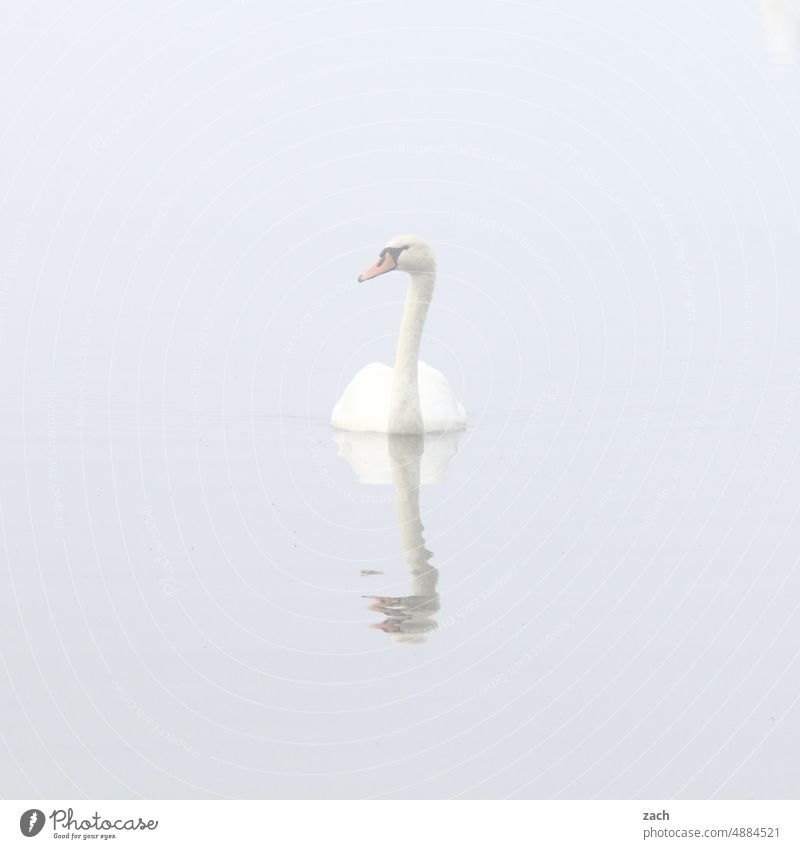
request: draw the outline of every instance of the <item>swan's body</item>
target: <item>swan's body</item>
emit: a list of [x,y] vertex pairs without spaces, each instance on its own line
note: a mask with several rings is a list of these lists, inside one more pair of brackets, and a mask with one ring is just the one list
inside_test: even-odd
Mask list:
[[[395,369],[383,363],[375,362],[364,367],[352,379],[333,410],[331,421],[334,427],[350,431],[367,431],[379,433],[402,432],[389,430],[389,411],[391,403]],[[418,360],[417,367],[419,402],[422,420],[422,432],[443,432],[463,429],[466,423],[466,414],[445,377],[440,371]],[[406,432],[421,432],[414,430]]]
[[396,349],[394,369],[382,363],[371,363],[355,375],[333,410],[331,420],[333,426],[342,430],[413,434],[459,430],[467,424],[465,411],[443,374],[418,360],[421,337],[435,282],[435,261],[429,246],[417,236],[402,236],[393,238],[381,254],[378,263],[361,276],[359,280],[367,280],[394,269],[407,271],[411,277]]

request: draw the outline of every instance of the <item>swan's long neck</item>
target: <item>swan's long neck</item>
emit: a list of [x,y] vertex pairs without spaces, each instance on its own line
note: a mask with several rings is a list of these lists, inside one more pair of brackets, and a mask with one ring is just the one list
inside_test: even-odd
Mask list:
[[435,282],[435,272],[412,273],[406,297],[401,325],[396,349],[389,417],[389,431],[393,433],[424,433],[419,394],[418,371],[419,351],[422,333]]

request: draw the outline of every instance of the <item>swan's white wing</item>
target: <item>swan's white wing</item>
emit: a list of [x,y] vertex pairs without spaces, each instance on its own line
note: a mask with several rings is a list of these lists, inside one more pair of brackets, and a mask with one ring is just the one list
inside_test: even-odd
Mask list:
[[466,413],[444,375],[436,369],[421,361],[419,361],[419,381],[420,401],[425,432],[438,432],[458,430],[463,429],[466,425]]
[[336,428],[346,430],[363,432],[368,431],[385,433],[387,428],[393,369],[385,364],[376,362],[366,366],[357,373],[350,382],[332,411],[331,424]]

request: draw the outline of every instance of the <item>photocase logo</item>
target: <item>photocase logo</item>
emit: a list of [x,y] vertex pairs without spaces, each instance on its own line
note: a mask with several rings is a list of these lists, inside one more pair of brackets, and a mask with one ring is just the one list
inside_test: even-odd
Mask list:
[[[145,820],[141,817],[108,819],[95,810],[93,814],[77,820],[73,808],[55,809],[46,817],[43,811],[35,808],[25,811],[20,818],[20,832],[27,837],[33,837],[41,832],[47,819],[52,820],[53,837],[65,838],[98,838],[98,832],[115,832],[156,830],[159,824],[159,820],[151,819]],[[99,834],[104,840],[117,836],[114,834]],[[90,832],[81,836],[80,832]],[[58,833],[59,828],[62,833]]]
[[33,808],[26,811],[20,816],[20,829],[22,834],[28,837],[32,837],[38,835],[44,827],[45,821],[45,815],[41,810]]

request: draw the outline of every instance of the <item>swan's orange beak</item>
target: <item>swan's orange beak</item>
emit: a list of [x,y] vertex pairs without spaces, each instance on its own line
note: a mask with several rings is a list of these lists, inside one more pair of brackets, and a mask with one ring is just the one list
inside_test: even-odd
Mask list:
[[381,257],[378,262],[359,276],[358,281],[363,282],[378,276],[394,269],[397,264],[395,259],[390,252],[386,251]]

